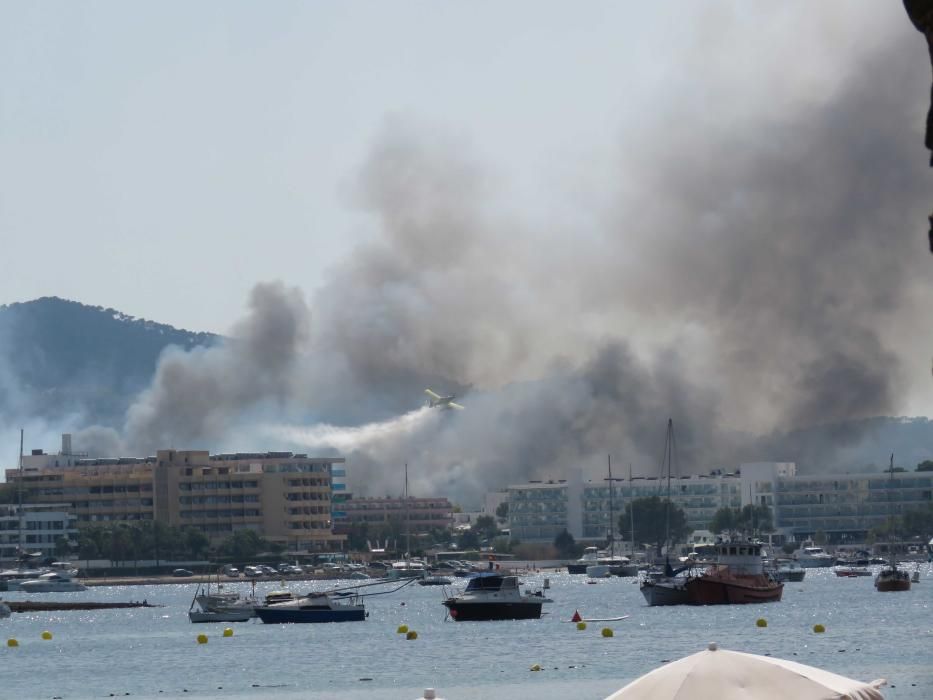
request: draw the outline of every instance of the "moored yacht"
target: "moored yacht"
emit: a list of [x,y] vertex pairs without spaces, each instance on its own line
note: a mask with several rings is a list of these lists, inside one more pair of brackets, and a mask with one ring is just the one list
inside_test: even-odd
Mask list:
[[61,572],[52,571],[42,574],[34,579],[19,582],[19,590],[32,593],[61,592],[77,592],[86,590],[86,586],[75,580],[67,573],[63,571]]
[[592,546],[585,548],[581,557],[574,562],[568,563],[567,570],[569,574],[583,574],[587,573],[587,568],[597,563],[599,556],[598,547]]
[[358,621],[364,621],[366,617],[365,608],[359,596],[352,593],[342,595],[338,593],[319,592],[309,594],[285,602],[255,607],[256,614],[265,624],[288,623],[320,623]]
[[544,596],[543,591],[522,594],[517,576],[494,574],[479,574],[471,578],[463,594],[450,596],[442,604],[448,608],[450,616],[456,621],[472,621],[534,619],[540,618],[543,603],[552,601]]
[[767,570],[774,579],[780,582],[800,582],[804,580],[806,570],[795,561],[787,559],[778,559],[773,561],[771,567]]
[[585,572],[588,577],[593,578],[605,578],[610,576],[629,577],[636,576],[638,572],[637,565],[632,562],[628,557],[620,556],[613,556],[605,555],[598,558],[596,562],[586,567]]
[[793,555],[794,559],[804,568],[825,568],[833,566],[835,562],[835,558],[820,547],[808,541],[803,543],[799,549]]

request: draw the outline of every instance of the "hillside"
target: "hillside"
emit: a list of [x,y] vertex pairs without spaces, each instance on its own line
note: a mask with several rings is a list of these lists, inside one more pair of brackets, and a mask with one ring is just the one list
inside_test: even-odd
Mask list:
[[0,306],[0,414],[9,417],[36,416],[51,420],[70,414],[81,413],[85,422],[117,425],[134,394],[147,385],[152,377],[158,356],[167,345],[175,345],[185,348],[214,343],[218,337],[208,333],[196,333],[130,316],[110,308],[95,307],[55,297],[44,297],[32,301]]

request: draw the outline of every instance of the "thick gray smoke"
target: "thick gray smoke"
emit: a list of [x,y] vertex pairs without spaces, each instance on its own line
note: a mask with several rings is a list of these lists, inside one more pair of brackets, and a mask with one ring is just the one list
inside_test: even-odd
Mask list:
[[308,343],[309,312],[300,293],[279,283],[257,285],[250,294],[248,315],[232,331],[230,339],[216,347],[195,349],[188,352],[170,346],[161,356],[152,385],[140,395],[128,411],[122,433],[97,427],[81,432],[78,437],[79,447],[93,454],[153,454],[159,448],[176,447],[180,449],[213,449],[224,440],[233,444],[235,431],[255,412],[282,411],[290,402],[293,379],[300,371],[299,356]]
[[[767,110],[710,105],[686,82],[671,85],[684,100],[624,144],[612,207],[580,218],[587,225],[530,226],[496,199],[495,179],[461,145],[397,120],[387,124],[359,178],[360,203],[373,215],[378,234],[339,266],[312,298],[314,325],[298,293],[279,286],[257,286],[248,318],[224,348],[164,355],[152,386],[129,412],[122,438],[127,449],[139,452],[169,445],[221,449],[242,445],[244,425],[262,423],[253,440],[284,440],[312,450],[336,449],[347,456],[354,491],[398,493],[402,463],[408,463],[416,489],[472,499],[484,490],[533,477],[563,478],[574,469],[601,476],[607,452],[642,474],[657,469],[667,417],[674,417],[682,473],[701,471],[743,459],[799,459],[805,468],[823,468],[854,435],[836,434],[832,445],[755,440],[747,436],[897,412],[905,377],[899,359],[910,353],[908,329],[917,288],[926,288],[922,233],[917,226],[925,206],[925,163],[916,156],[926,65],[921,47],[914,54],[882,31],[883,42],[869,43],[821,95],[797,94],[790,80],[769,85]],[[416,411],[424,387],[464,393],[465,412]],[[779,68],[762,74],[762,81],[781,75]]]

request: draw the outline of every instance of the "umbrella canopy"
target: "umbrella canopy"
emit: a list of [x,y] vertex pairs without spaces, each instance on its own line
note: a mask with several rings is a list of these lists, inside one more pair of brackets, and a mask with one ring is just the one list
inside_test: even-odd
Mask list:
[[835,674],[813,667],[786,660],[739,652],[718,649],[715,644],[710,644],[708,649],[670,663],[644,675],[610,696],[605,700],[633,700],[637,699],[664,700],[782,700],[790,697],[796,700],[884,700],[878,688],[886,682],[881,679],[866,683]]

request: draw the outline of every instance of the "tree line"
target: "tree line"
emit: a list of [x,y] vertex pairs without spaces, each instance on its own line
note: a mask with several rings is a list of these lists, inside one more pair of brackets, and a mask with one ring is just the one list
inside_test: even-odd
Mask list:
[[263,539],[254,530],[238,530],[216,547],[212,547],[210,541],[204,533],[192,526],[176,527],[153,521],[92,523],[79,527],[76,552],[61,542],[56,548],[56,556],[67,556],[75,552],[82,559],[106,559],[116,566],[143,560],[198,560],[213,556],[245,561],[265,552],[277,555],[284,551],[284,545]]

